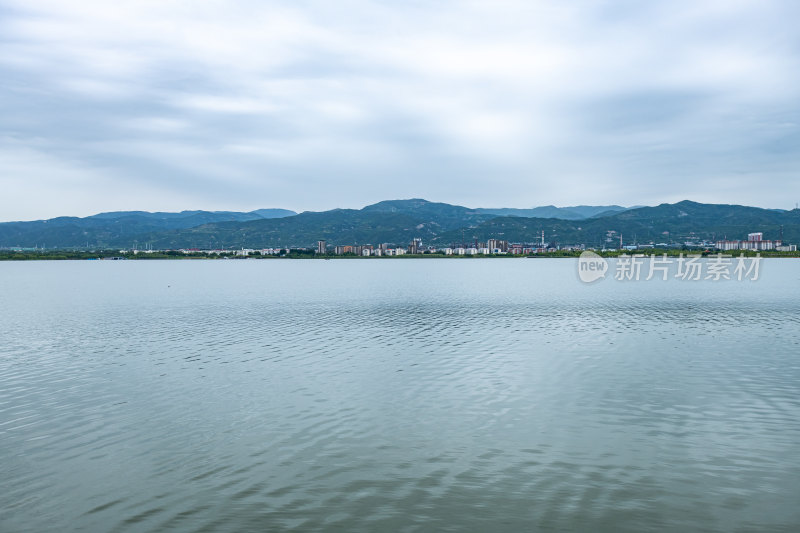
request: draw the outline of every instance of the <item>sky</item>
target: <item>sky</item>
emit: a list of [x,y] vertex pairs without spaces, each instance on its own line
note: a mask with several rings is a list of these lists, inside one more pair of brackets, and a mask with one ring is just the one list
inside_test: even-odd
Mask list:
[[385,199],[420,198],[475,207],[521,207],[587,204],[653,205],[685,199],[789,209],[800,201],[800,5],[796,0],[675,0],[668,2],[627,1],[445,0],[230,1],[120,0],[0,0],[0,220],[26,220],[118,210],[246,210],[275,207],[304,211],[359,207]]

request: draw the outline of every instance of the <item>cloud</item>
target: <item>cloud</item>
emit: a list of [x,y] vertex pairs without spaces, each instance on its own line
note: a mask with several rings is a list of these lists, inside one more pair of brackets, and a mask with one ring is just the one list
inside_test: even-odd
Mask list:
[[[106,208],[113,210],[129,210],[132,206],[147,204],[156,209],[160,206],[172,208],[172,202],[168,201],[168,190],[155,184],[142,183],[133,176],[119,173],[100,164],[87,164],[67,154],[60,154],[57,147],[45,143],[19,142],[9,139],[0,139],[0,171],[3,193],[0,199],[0,210],[5,221],[50,218],[56,216],[97,212]],[[16,199],[22,199],[26,202],[21,210],[11,203]],[[74,213],[64,212],[65,203]]]
[[[0,133],[5,160],[0,218],[87,214],[125,203],[125,208],[149,209],[286,207],[298,210],[356,206],[392,197],[421,197],[470,205],[529,206],[542,204],[657,203],[674,197],[790,208],[800,196],[800,183],[793,176],[800,162],[800,94],[800,38],[794,28],[800,6],[793,1],[615,2],[458,1],[393,3],[359,0],[301,2],[137,1],[64,3],[53,0],[0,0]],[[40,200],[43,187],[61,192],[46,209]],[[140,191],[121,203],[117,190]],[[75,180],[75,171],[92,178]]]

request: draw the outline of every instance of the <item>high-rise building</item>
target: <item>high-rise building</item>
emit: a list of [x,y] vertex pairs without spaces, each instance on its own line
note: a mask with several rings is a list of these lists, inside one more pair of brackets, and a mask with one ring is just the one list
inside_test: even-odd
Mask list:
[[319,240],[317,244],[317,253],[320,254],[326,254],[327,250],[327,245],[325,240]]
[[764,240],[762,231],[761,232],[749,233],[747,241],[735,240],[731,241],[725,240],[717,241],[715,246],[719,249],[724,251],[739,250],[750,250],[757,251],[777,249],[783,245],[782,240]]
[[502,253],[508,252],[508,242],[504,240],[492,239],[488,239],[487,247],[491,253],[503,252]]

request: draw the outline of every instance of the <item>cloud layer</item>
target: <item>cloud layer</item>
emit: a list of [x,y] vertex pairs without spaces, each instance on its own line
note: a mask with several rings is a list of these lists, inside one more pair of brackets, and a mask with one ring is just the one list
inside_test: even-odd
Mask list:
[[1,0],[0,9],[0,220],[27,219],[119,209],[244,209],[277,206],[299,210],[357,207],[380,199],[418,197],[477,206],[515,206],[592,203],[649,204],[685,199],[791,208],[800,197],[800,34],[796,30],[800,4],[792,1],[697,0],[660,3],[617,1],[543,2],[513,0],[414,2],[359,1],[242,2]]

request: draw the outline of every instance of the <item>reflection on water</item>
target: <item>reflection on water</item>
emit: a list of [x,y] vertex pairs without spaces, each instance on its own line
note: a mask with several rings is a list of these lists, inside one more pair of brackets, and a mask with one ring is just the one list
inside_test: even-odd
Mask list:
[[800,527],[800,261],[765,260],[759,282],[696,283],[662,282],[580,284],[572,260],[494,260],[58,262],[0,263],[0,531],[203,531],[264,529],[410,531],[418,530],[797,531]]

